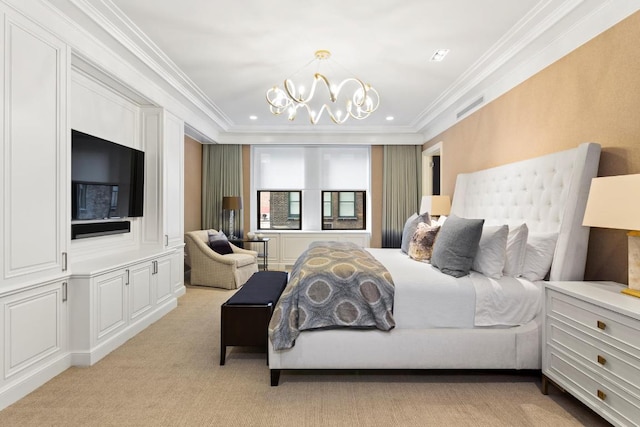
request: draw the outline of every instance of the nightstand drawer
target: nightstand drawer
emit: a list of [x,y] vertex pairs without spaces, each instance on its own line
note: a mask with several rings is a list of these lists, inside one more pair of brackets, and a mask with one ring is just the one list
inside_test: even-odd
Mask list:
[[546,344],[568,353],[573,357],[579,360],[592,370],[601,375],[609,381],[632,393],[640,395],[640,385],[637,381],[640,377],[640,360],[636,357],[595,339],[589,335],[551,318],[546,327]]
[[546,303],[546,316],[562,320],[597,339],[628,351],[637,353],[640,349],[640,321],[628,317],[589,303],[552,291],[548,291]]
[[598,375],[592,373],[576,360],[574,360],[555,350],[550,350],[549,370],[553,373],[554,380],[564,387],[574,395],[602,414],[606,414],[608,419],[618,425],[637,425],[637,420],[640,420],[640,410],[637,406],[638,397],[619,389]]

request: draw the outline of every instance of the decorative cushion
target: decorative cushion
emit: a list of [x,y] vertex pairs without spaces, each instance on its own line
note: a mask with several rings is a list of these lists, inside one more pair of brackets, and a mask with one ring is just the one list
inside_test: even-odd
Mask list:
[[443,273],[456,277],[461,277],[467,275],[471,268],[478,249],[484,223],[484,219],[466,219],[451,215],[442,226],[434,246],[431,260],[431,264]]
[[506,259],[506,248],[509,229],[507,225],[500,226],[483,226],[478,252],[473,260],[472,269],[483,274],[488,277],[496,279],[502,277]]
[[208,232],[208,243],[210,248],[219,254],[224,255],[234,253],[230,245],[226,236],[222,231],[215,232],[217,233]]
[[544,280],[551,267],[558,235],[557,233],[530,233],[527,241],[522,276],[531,281]]
[[428,212],[421,215],[415,213],[406,220],[403,230],[401,245],[401,251],[404,253],[408,253],[410,241],[417,228],[418,224],[423,222],[430,225],[430,217]]
[[431,226],[425,223],[419,223],[415,233],[412,237],[409,246],[408,255],[413,259],[420,261],[427,261],[431,259],[433,247],[438,233],[440,229],[440,226]]
[[504,276],[519,277],[522,273],[526,249],[526,246],[528,234],[528,228],[525,223],[510,228],[507,239],[506,252],[506,260],[503,272]]

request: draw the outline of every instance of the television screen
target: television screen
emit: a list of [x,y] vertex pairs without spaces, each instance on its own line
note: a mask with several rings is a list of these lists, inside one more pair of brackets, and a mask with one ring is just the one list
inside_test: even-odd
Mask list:
[[144,170],[144,152],[124,146],[90,135],[72,129],[72,220],[93,220],[132,217],[138,217],[143,215]]

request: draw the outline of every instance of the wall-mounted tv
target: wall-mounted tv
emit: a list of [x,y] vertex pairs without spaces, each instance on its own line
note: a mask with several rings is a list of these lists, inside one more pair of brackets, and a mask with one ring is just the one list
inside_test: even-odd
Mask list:
[[74,130],[72,130],[71,170],[72,180],[72,220],[76,222],[84,220],[106,220],[111,219],[143,216],[144,194],[144,152]]

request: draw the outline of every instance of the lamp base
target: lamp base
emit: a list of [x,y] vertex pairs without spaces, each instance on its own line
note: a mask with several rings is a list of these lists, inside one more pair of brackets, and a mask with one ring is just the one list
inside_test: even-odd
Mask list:
[[631,231],[627,233],[628,239],[628,288],[633,291],[640,292],[640,232],[636,231]]
[[639,298],[640,298],[640,291],[626,288],[621,290],[621,293]]

